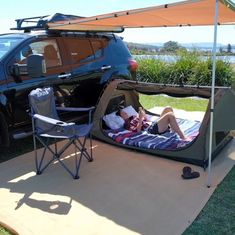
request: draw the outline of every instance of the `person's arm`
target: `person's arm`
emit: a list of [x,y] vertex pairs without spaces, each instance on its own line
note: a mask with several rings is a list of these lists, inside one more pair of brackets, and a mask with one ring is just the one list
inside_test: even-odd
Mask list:
[[143,120],[139,119],[136,129],[137,132],[140,132],[142,129],[142,121]]
[[140,132],[142,129],[144,119],[145,121],[146,115],[145,113],[144,110],[140,109],[139,112],[139,118],[138,123],[136,128],[137,132]]
[[130,131],[135,132],[140,131],[141,127],[139,123],[139,118],[137,117],[132,116],[130,117],[129,118],[125,120],[124,128]]

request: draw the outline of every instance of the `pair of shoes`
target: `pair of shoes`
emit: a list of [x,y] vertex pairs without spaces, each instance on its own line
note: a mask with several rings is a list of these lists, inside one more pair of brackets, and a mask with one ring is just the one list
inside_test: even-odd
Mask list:
[[183,174],[181,175],[183,179],[192,179],[197,178],[201,175],[199,174],[201,173],[192,171],[191,167],[187,166],[186,165],[183,169]]

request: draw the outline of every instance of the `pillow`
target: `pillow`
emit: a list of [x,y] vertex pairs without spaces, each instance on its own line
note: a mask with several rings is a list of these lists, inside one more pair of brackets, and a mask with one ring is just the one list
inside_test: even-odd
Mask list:
[[127,112],[127,114],[129,117],[132,116],[137,116],[138,115],[138,111],[137,113],[136,111],[131,105],[129,106],[128,106],[121,110],[123,110],[126,114]]
[[116,114],[116,111],[114,112],[104,116],[103,119],[104,120],[106,125],[111,129],[113,130],[118,129],[124,126],[124,122],[123,118]]

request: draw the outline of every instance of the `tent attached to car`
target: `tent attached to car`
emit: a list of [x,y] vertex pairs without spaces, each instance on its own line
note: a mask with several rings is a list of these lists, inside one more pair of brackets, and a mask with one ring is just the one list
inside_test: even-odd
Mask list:
[[188,0],[190,1],[185,1],[157,6],[117,12],[78,19],[53,23],[53,22],[47,24],[49,30],[56,30],[92,31],[109,31],[120,32],[127,28],[159,27],[171,27],[194,26],[214,25],[213,63],[212,74],[211,102],[210,115],[210,128],[208,144],[209,146],[208,156],[209,154],[208,187],[210,184],[210,179],[211,163],[213,144],[214,103],[215,81],[216,76],[215,72],[216,62],[215,64],[216,56],[217,32],[218,25],[230,25],[235,24],[235,5],[233,0]]
[[[154,95],[164,94],[175,97],[188,97],[195,96],[205,98],[211,100],[211,91],[210,87],[185,86],[161,85],[152,83],[136,82],[125,80],[116,79],[109,83],[101,96],[94,114],[94,121],[93,136],[108,143],[153,154],[157,156],[162,156],[176,160],[199,165],[205,168],[208,164],[209,156],[209,144],[210,102],[209,103],[204,117],[201,123],[190,121],[181,120],[182,126],[187,133],[187,128],[191,128],[189,135],[196,133],[191,142],[182,142],[174,136],[165,135],[163,142],[162,136],[156,137],[145,133],[130,133],[122,129],[114,130],[109,129],[103,119],[104,116],[110,116],[111,119],[115,118],[114,113],[122,106],[126,107],[131,106],[136,110],[141,106],[139,99],[139,94]],[[235,109],[230,109],[235,103],[235,92],[232,88],[216,87],[215,102],[215,107],[214,111],[215,119],[212,138],[212,152],[213,158],[231,139],[229,132],[235,128]],[[150,145],[153,137],[154,144]],[[150,115],[156,115],[152,113],[147,113]],[[144,145],[147,141],[149,145]],[[165,146],[165,140],[168,144]],[[159,145],[155,144],[160,141]],[[226,113],[230,115],[223,115]]]

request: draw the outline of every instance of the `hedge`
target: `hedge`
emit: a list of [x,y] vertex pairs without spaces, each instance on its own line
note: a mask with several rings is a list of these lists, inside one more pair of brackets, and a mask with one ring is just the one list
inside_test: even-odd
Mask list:
[[[210,57],[202,59],[202,57],[196,52],[192,52],[182,51],[177,54],[178,59],[174,62],[168,62],[157,59],[152,56],[144,58],[139,59],[137,58],[138,65],[139,65],[137,73],[138,80],[146,82],[160,83],[167,84],[190,85],[211,85],[212,69],[212,60]],[[231,86],[235,79],[235,66],[226,61],[216,60],[216,74],[215,85],[220,86]]]

